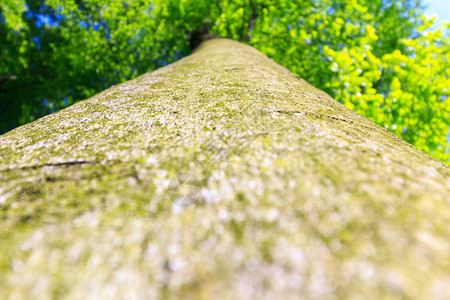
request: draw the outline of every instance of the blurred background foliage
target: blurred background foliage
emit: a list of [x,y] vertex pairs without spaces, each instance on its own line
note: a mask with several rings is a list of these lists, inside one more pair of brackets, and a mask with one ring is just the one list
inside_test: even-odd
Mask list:
[[450,158],[448,138],[450,122],[449,75],[450,26],[446,23],[439,29],[433,28],[433,20],[424,18],[421,0],[158,0],[151,1],[137,0],[108,1],[103,0],[0,0],[0,133],[82,100],[112,85],[168,64],[190,53],[189,40],[193,31],[199,29],[250,44],[347,106],[373,120],[425,152],[449,164]]

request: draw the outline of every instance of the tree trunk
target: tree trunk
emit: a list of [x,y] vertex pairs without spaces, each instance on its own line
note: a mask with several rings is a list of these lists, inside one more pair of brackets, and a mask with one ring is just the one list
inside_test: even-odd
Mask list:
[[249,46],[223,39],[205,41],[191,56],[156,71],[110,88],[84,101],[0,136],[0,298],[117,299],[172,297],[216,299],[258,298],[415,298],[419,299],[448,298],[450,282],[450,169],[369,120],[345,107]]

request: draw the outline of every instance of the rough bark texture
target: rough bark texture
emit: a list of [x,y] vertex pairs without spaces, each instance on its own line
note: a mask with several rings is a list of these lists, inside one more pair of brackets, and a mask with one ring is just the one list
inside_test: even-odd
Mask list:
[[140,299],[182,297],[226,299],[263,298],[379,299],[386,298],[448,299],[450,282],[450,169],[369,120],[350,110],[249,46],[223,39],[204,42],[195,53],[171,65],[108,89],[91,98],[0,136],[0,299]]

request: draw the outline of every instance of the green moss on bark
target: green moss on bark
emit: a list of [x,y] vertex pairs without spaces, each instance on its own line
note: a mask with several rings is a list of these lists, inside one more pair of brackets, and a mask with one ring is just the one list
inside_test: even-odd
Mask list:
[[295,297],[300,294],[307,298],[445,298],[449,283],[450,262],[450,183],[448,167],[413,147],[369,120],[343,106],[250,47],[225,39],[205,41],[192,55],[171,65],[108,89],[91,98],[0,136],[0,299],[63,298],[68,299],[138,297],[173,297],[190,295],[197,298],[252,298]]

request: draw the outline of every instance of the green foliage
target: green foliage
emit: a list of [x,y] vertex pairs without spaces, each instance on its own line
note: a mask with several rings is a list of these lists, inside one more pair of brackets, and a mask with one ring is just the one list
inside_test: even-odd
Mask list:
[[330,93],[334,98],[378,123],[424,151],[444,161],[449,162],[447,136],[450,124],[449,85],[449,44],[448,27],[432,30],[433,21],[425,19],[421,14],[420,0],[397,1],[371,0],[318,0],[156,0],[152,2],[141,0],[108,1],[104,0],[27,0],[25,7],[21,1],[3,0],[1,5],[0,28],[0,104],[1,132],[83,99],[115,83],[121,82],[174,61],[188,54],[190,33],[196,29],[205,29],[215,34],[249,43],[315,86]]
[[422,150],[444,161],[449,161],[450,155],[445,149],[450,122],[450,107],[448,97],[450,84],[449,75],[449,61],[450,39],[443,35],[444,29],[434,31],[430,29],[434,22],[423,19],[423,25],[417,27],[415,36],[399,39],[399,49],[394,49],[385,53],[377,53],[374,43],[378,38],[375,32],[360,45],[336,50],[326,46],[324,52],[331,63],[330,69],[334,74],[333,78],[325,85],[335,97],[349,107],[361,113]]

